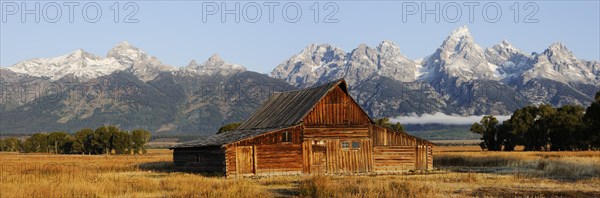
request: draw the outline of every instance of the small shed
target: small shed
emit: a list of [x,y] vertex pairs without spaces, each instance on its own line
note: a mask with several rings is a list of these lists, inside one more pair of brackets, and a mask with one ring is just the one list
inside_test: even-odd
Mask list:
[[222,133],[194,141],[183,143],[172,148],[174,162],[177,168],[193,171],[208,172],[221,172],[229,176],[325,173],[325,174],[348,173],[397,172],[412,170],[427,170],[433,167],[432,153],[433,143],[417,137],[376,124],[349,94],[346,82],[341,79],[315,87],[291,91],[274,93],[236,130]]

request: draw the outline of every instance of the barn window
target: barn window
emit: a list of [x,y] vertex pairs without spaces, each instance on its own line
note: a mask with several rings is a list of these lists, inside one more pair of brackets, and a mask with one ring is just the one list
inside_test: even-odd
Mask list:
[[342,144],[341,145],[343,149],[348,149],[350,145],[350,143],[345,141],[340,143]]
[[282,142],[292,142],[292,133],[288,131],[284,131],[282,134]]
[[360,142],[352,142],[352,149],[360,149]]

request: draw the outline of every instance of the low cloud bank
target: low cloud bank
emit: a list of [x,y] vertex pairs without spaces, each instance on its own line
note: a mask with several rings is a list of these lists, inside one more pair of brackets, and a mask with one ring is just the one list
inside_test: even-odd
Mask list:
[[[434,114],[424,114],[419,116],[415,115],[405,116],[400,116],[389,119],[393,122],[399,122],[402,124],[437,124],[460,125],[469,125],[479,121],[486,115],[470,116],[463,116],[454,114],[450,115],[438,112]],[[511,115],[500,115],[498,116],[494,115],[499,121],[499,123],[509,119]]]

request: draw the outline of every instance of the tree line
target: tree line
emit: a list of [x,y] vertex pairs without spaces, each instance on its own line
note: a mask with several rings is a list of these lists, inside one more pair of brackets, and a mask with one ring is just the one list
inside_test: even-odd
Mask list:
[[482,149],[497,151],[513,151],[516,145],[523,145],[525,151],[570,151],[593,150],[600,150],[600,91],[595,95],[594,100],[590,106],[586,108],[578,105],[566,105],[561,107],[555,108],[548,104],[544,104],[537,106],[527,106],[515,111],[509,119],[500,124],[498,120],[492,115],[484,116],[479,123],[474,123],[470,129],[471,132],[481,134],[483,142],[480,145]]
[[135,129],[130,132],[121,130],[115,126],[103,126],[94,130],[89,128],[81,129],[72,135],[68,133],[60,131],[47,133],[37,133],[23,140],[13,137],[0,140],[0,151],[5,151],[31,153],[35,152],[63,154],[145,154],[146,150],[144,146],[149,140],[151,136],[150,132],[143,129]]

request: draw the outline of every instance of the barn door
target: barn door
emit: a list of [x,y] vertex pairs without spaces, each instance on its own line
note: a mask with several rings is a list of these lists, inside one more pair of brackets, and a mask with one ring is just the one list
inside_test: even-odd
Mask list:
[[253,174],[255,170],[254,163],[254,158],[253,147],[251,146],[238,146],[236,149],[236,169],[238,174]]
[[311,154],[312,160],[311,169],[311,173],[325,173],[326,171],[326,162],[327,164],[326,155],[326,145],[321,142],[315,141],[314,141],[312,145],[312,156]]

